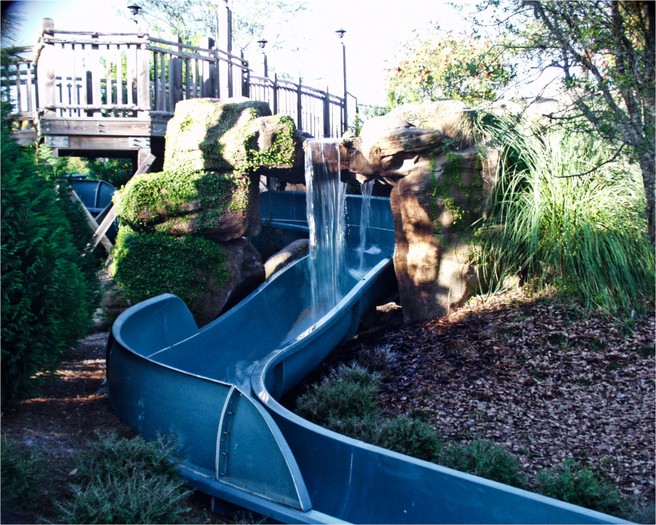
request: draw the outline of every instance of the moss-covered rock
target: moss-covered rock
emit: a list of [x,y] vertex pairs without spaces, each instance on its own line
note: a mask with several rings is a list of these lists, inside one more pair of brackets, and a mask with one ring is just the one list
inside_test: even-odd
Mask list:
[[271,115],[271,111],[267,103],[245,99],[229,99],[225,101],[217,99],[200,98],[181,101],[176,105],[175,114],[168,124],[166,138],[166,149],[164,161],[164,171],[182,174],[203,171],[237,172],[248,173],[249,125],[259,117]]
[[251,177],[230,173],[206,172],[195,172],[184,174],[167,171],[136,176],[114,197],[120,219],[137,231],[165,233],[171,235],[199,234],[219,240],[228,240],[257,233],[260,227],[258,189]]
[[302,144],[296,134],[296,127],[293,120],[288,115],[275,115],[267,117],[260,117],[249,124],[245,133],[247,158],[246,163],[249,169],[255,171],[259,170],[291,168],[299,159],[303,160]]
[[119,229],[113,254],[113,260],[110,272],[115,281],[121,288],[125,297],[135,303],[165,292],[173,293],[188,301],[193,301],[213,281],[220,284],[229,280],[225,267],[225,254],[218,243],[196,236],[175,237],[156,233],[138,233],[123,224]]
[[233,301],[236,295],[243,297],[263,281],[264,275],[262,263],[258,253],[245,238],[225,243],[218,243],[202,237],[191,235],[176,237],[159,233],[138,233],[126,226],[121,226],[116,242],[110,272],[115,282],[120,288],[124,297],[135,303],[163,293],[174,293],[186,302],[199,325],[203,325],[217,317],[224,308],[229,298]]
[[272,116],[267,103],[245,99],[230,99],[226,101],[215,99],[192,99],[178,103],[174,116],[170,121],[167,128],[164,170],[180,174],[204,171],[236,172],[242,174],[251,174],[261,168],[289,168],[298,162],[300,149],[294,122],[290,117],[283,115]]
[[259,202],[259,176],[263,168],[285,169],[302,163],[302,154],[293,120],[285,116],[272,116],[267,103],[243,99],[193,99],[179,102],[167,129],[164,168],[162,172],[135,176],[115,197],[117,212],[124,225],[115,248],[114,278],[129,299],[139,301],[163,292],[171,292],[185,299],[201,325],[217,316],[229,300],[233,301],[251,290],[263,280],[264,272],[260,256],[255,249],[244,237],[255,235],[260,231]]

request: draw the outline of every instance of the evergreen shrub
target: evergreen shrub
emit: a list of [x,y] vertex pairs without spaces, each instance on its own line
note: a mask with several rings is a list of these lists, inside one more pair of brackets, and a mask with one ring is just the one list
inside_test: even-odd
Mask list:
[[598,479],[597,475],[589,468],[583,467],[573,460],[565,460],[561,466],[539,472],[537,476],[537,488],[540,493],[560,500],[610,514],[619,514],[622,509],[622,498],[619,492],[609,484]]
[[51,369],[59,364],[64,352],[88,333],[97,298],[97,286],[88,268],[84,271],[80,252],[75,248],[73,231],[67,219],[63,201],[59,198],[53,183],[38,175],[34,157],[18,146],[11,136],[9,124],[3,120],[1,141],[2,147],[1,209],[2,225],[1,239],[2,295],[2,351],[2,401],[25,393],[31,383],[30,378],[38,372]]

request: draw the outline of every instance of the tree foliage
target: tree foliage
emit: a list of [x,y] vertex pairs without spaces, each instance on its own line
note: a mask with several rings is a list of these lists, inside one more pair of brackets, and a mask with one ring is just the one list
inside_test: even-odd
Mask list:
[[572,103],[565,113],[552,115],[556,123],[568,125],[586,122],[590,130],[601,138],[629,151],[634,161],[640,165],[647,202],[647,213],[650,238],[654,243],[654,176],[655,166],[654,108],[655,86],[654,77],[655,59],[654,15],[656,3],[650,1],[600,0],[572,0],[565,2],[554,0],[512,0],[503,4],[497,0],[490,3],[497,7],[497,22],[500,30],[512,35],[514,48],[522,51],[525,57],[539,60],[543,67],[552,67],[560,70],[563,86]]
[[[199,0],[180,0],[173,2],[166,0],[143,0],[141,4],[144,10],[144,16],[154,31],[168,30],[188,43],[198,43],[199,39],[205,37],[215,37],[217,33],[217,14],[219,9],[225,9],[223,2],[211,2]],[[279,45],[282,41],[284,34],[283,30],[286,22],[297,12],[306,8],[305,0],[270,0],[266,2],[259,0],[241,0],[228,4],[232,11],[233,47],[237,49],[245,49],[264,36],[266,30],[273,46]]]
[[396,67],[392,69],[387,90],[388,101],[391,106],[407,103],[453,99],[475,104],[496,99],[500,92],[515,77],[515,68],[503,48],[476,35],[460,37],[450,34],[444,37],[431,36],[412,40],[407,44],[404,57]]

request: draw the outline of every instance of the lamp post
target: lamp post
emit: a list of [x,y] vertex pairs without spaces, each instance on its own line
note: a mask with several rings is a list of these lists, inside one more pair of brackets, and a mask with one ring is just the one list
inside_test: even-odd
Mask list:
[[343,80],[343,119],[344,119],[342,132],[346,132],[348,129],[348,121],[347,98],[347,83],[346,60],[346,51],[345,44],[343,38],[346,30],[342,29],[339,29],[335,31],[338,35],[342,46]]
[[265,51],[265,47],[268,42],[266,39],[262,39],[257,41],[258,44],[262,51],[263,59],[263,76],[268,79],[268,59]]
[[133,21],[134,21],[136,25],[138,23],[137,18],[137,17],[142,9],[142,7],[136,4],[132,4],[127,6],[127,7],[130,11],[133,17]]

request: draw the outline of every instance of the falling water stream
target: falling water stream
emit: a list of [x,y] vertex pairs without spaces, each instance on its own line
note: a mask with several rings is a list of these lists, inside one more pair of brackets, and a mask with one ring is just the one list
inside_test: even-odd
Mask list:
[[365,263],[365,259],[367,235],[367,231],[370,223],[371,201],[372,192],[374,184],[374,179],[363,182],[361,186],[362,202],[359,230],[359,257],[358,274],[362,275],[366,272]]
[[306,195],[307,217],[309,228],[310,254],[310,270],[313,311],[315,315],[321,315],[336,305],[343,296],[346,261],[345,255],[346,233],[345,206],[346,186],[340,179],[340,156],[338,140],[317,139],[306,141],[305,172],[307,191]]

